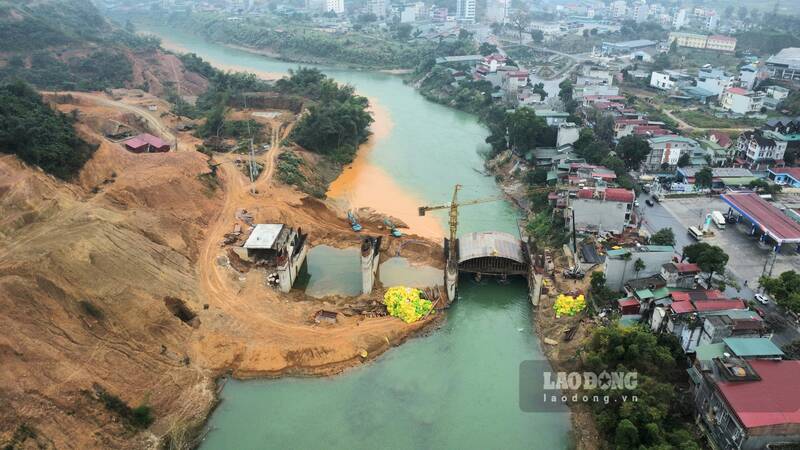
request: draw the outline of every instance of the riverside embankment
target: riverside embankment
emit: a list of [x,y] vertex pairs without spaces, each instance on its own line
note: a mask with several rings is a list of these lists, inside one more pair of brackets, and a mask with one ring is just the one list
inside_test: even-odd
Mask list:
[[[566,448],[569,444],[569,412],[523,413],[518,406],[519,363],[529,359],[544,360],[533,326],[532,310],[522,281],[500,286],[493,281],[474,282],[463,279],[459,298],[439,328],[383,355],[374,362],[331,378],[230,381],[221,395],[223,401],[210,420],[205,448],[318,448],[372,448],[376,447],[407,448]],[[464,184],[463,198],[481,198],[499,194],[493,178],[480,175],[484,163],[478,152],[485,147],[486,130],[472,116],[426,101],[398,77],[380,73],[321,68],[335,80],[352,85],[386,112],[391,124],[386,133],[377,128],[371,150],[361,152],[352,166],[331,186],[331,196],[360,202],[384,213],[405,204],[392,215],[411,222],[419,205],[446,203],[455,183]],[[185,50],[192,51],[217,66],[249,70],[258,73],[283,73],[295,65],[205,42],[201,38],[180,34],[172,30],[153,30]],[[509,203],[496,202],[464,208],[461,214],[461,232],[492,230],[516,232],[516,211]],[[444,226],[444,214],[437,216],[439,229]],[[389,181],[396,189],[387,189]]]

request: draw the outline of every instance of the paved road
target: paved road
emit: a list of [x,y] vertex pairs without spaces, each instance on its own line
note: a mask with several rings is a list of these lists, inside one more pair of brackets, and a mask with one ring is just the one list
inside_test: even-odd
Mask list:
[[[680,253],[684,247],[695,242],[688,235],[684,226],[666,209],[659,202],[650,208],[645,202],[651,195],[642,193],[638,199],[640,205],[639,210],[640,215],[643,219],[643,225],[648,232],[653,233],[663,228],[673,228],[676,240],[675,250]],[[758,305],[766,314],[765,320],[773,329],[775,333],[773,339],[776,345],[783,346],[795,340],[800,339],[800,329],[797,324],[790,320],[772,300],[766,305]],[[744,280],[734,273],[740,286],[740,291],[730,287],[725,290],[726,296],[741,298],[747,300],[754,300],[754,291],[744,284]]]

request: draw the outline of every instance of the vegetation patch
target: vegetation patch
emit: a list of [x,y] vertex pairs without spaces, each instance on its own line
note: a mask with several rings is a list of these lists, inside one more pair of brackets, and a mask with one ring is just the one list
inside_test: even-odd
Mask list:
[[145,404],[140,405],[132,408],[127,403],[117,396],[108,392],[101,386],[95,384],[94,388],[98,398],[102,402],[106,409],[115,414],[126,422],[130,426],[137,429],[147,429],[155,420],[151,407]]
[[69,179],[76,175],[93,154],[96,148],[77,137],[72,118],[50,108],[33,88],[21,82],[0,86],[0,151],[16,155],[26,163],[40,167],[46,172],[63,179]]

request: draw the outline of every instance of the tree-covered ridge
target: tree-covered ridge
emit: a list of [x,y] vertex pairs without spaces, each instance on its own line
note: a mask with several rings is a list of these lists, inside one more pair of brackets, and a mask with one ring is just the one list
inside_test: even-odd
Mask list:
[[0,1],[0,53],[4,54],[0,59],[0,83],[22,79],[42,89],[75,90],[98,90],[123,86],[133,80],[133,66],[128,57],[129,52],[152,51],[158,48],[160,42],[154,38],[136,36],[132,29],[117,27],[108,22],[88,0],[78,0],[23,2]]
[[282,93],[302,96],[310,100],[311,104],[292,132],[292,139],[299,145],[307,149],[331,157],[338,162],[348,162],[352,160],[360,144],[366,141],[370,133],[368,129],[374,119],[368,111],[369,103],[367,98],[355,94],[353,87],[348,85],[339,85],[316,69],[301,68],[296,71],[291,71],[290,76],[276,83],[276,89]]
[[21,82],[0,86],[0,152],[14,154],[27,163],[41,167],[45,171],[62,179],[69,179],[75,175],[91,157],[95,148],[78,137],[73,126],[73,121],[69,116],[53,110],[45,103],[34,89]]

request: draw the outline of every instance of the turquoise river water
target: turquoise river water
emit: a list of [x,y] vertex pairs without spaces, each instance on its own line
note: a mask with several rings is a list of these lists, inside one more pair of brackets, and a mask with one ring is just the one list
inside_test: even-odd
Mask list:
[[[202,449],[368,449],[411,449],[442,448],[477,449],[557,449],[571,447],[568,411],[553,413],[524,413],[518,406],[519,363],[526,360],[543,358],[538,340],[532,328],[532,311],[523,281],[502,285],[490,280],[478,284],[462,276],[458,298],[441,327],[424,336],[410,340],[368,364],[329,378],[286,378],[275,380],[229,381],[222,393],[222,402],[209,420],[209,432]],[[447,203],[455,183],[463,183],[465,199],[499,194],[493,179],[476,172],[482,169],[481,151],[487,131],[472,116],[426,101],[412,87],[405,85],[399,77],[387,74],[321,67],[325,73],[340,82],[353,84],[359,93],[377,101],[390,116],[392,127],[369,154],[369,162],[383,168],[403,190],[431,204]],[[285,72],[296,65],[217,45],[173,30],[150,29],[172,44],[196,53],[213,64],[265,72]],[[516,213],[508,203],[493,202],[462,209],[460,232],[498,230],[516,233]],[[388,272],[393,279],[402,275],[403,261],[395,261]],[[342,288],[322,281],[321,291]],[[440,214],[443,224],[446,214]]]

